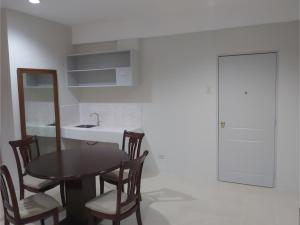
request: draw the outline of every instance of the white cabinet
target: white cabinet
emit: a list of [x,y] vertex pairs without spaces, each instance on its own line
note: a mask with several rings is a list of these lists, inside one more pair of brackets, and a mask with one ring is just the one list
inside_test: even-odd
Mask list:
[[96,87],[119,86],[133,86],[137,83],[138,69],[138,59],[136,50],[123,50],[121,51],[116,51],[96,53],[80,54],[69,55],[67,58],[68,62],[68,72],[67,79],[68,87]]

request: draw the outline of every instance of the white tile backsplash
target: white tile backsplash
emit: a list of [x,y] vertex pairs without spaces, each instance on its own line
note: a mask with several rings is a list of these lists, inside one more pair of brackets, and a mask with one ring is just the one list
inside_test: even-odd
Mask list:
[[[142,123],[142,108],[141,104],[133,103],[78,103],[80,104],[68,105],[64,105],[60,106],[60,112],[61,126],[84,124],[96,124],[96,116],[90,116],[91,113],[99,113],[100,117],[100,126],[107,127],[121,127],[136,128],[140,128]],[[26,119],[33,123],[41,122],[46,124],[54,122],[54,112],[52,103],[38,102],[30,102],[26,107],[26,111],[28,111]],[[39,108],[39,110],[35,109]]]
[[[54,108],[53,102],[37,101],[26,101],[25,104],[26,115],[26,119],[27,123],[31,124],[40,125],[44,125],[52,123],[55,121],[55,117]],[[77,104],[73,104],[75,105],[66,105],[60,106],[60,116],[61,126],[72,124],[76,124],[80,122],[79,105]]]
[[142,105],[135,103],[80,103],[79,105],[80,119],[80,123],[87,124],[96,124],[96,116],[90,116],[91,113],[99,113],[100,117],[100,125],[106,127],[141,127],[142,115]]
[[39,101],[25,101],[25,111],[26,121],[28,124],[37,125],[46,125],[54,122],[55,120],[54,107],[53,102]]
[[61,126],[69,125],[74,124],[75,124],[79,123],[80,119],[79,109],[79,105],[78,104],[75,104],[71,105],[64,105],[60,106],[60,112],[61,122]]

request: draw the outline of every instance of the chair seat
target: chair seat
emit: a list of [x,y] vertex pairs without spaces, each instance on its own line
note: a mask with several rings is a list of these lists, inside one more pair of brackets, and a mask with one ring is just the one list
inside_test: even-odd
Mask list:
[[27,186],[38,190],[41,189],[48,187],[46,186],[54,185],[59,182],[51,180],[43,179],[36,178],[29,175],[25,175],[23,178],[23,184]]
[[[50,196],[46,194],[42,193],[38,193],[38,194],[33,195],[26,198],[18,202],[19,210],[21,219],[23,219],[42,214],[55,208],[59,208],[62,209],[60,203]],[[8,211],[9,215],[13,217],[14,217],[14,213],[12,211]]]
[[[116,214],[117,202],[117,190],[113,190],[103,194],[100,196],[93,199],[86,203],[85,207],[94,211],[96,211],[102,213],[111,215],[115,215]],[[120,212],[122,214],[126,212],[136,205],[134,201],[133,201],[121,208]],[[125,202],[127,198],[127,194],[123,193],[122,192],[121,198],[121,202]]]
[[[107,179],[112,180],[117,182],[119,178],[120,169],[119,168],[111,172],[104,174],[103,177]],[[129,172],[128,170],[124,170],[123,179],[124,180],[128,179]]]

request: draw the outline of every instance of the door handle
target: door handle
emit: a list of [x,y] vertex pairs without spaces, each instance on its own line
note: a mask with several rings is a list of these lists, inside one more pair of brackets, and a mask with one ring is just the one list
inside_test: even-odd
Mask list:
[[226,121],[221,121],[220,124],[221,128],[225,128],[226,123],[224,122]]

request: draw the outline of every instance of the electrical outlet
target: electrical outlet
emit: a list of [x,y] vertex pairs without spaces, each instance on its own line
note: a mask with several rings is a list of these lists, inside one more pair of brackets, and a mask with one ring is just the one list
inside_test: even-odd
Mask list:
[[162,154],[159,154],[158,157],[160,160],[165,160],[166,159],[166,155]]

